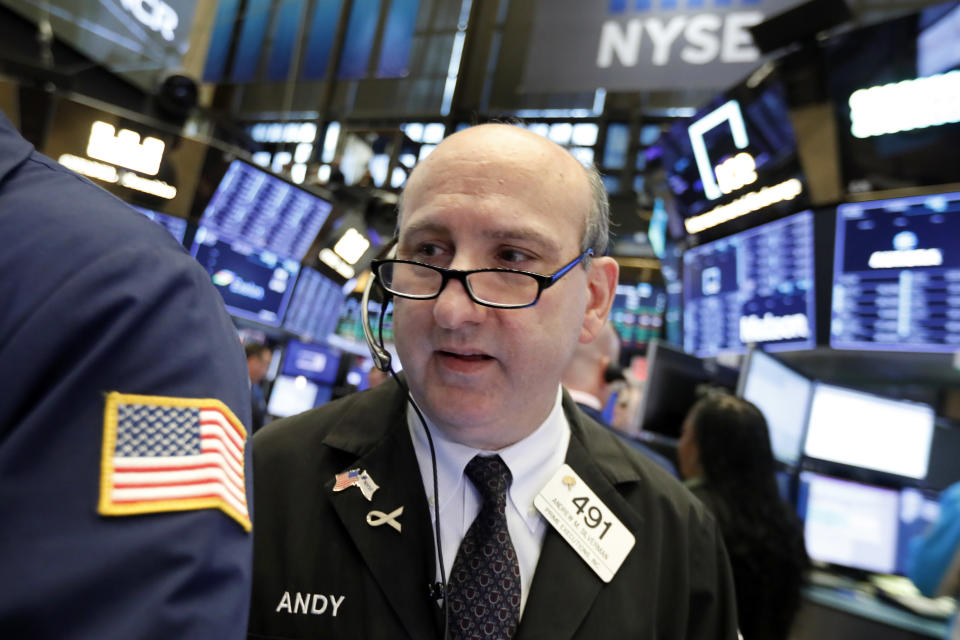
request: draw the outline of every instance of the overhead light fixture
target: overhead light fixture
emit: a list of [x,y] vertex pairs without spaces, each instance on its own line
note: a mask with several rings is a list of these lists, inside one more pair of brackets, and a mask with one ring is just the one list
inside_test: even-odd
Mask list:
[[334,252],[350,265],[355,265],[367,250],[370,245],[370,241],[356,229],[351,227],[342,235],[333,248]]

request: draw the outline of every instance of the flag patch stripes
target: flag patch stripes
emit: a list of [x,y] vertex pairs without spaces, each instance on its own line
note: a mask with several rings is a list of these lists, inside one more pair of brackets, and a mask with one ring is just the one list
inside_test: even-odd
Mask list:
[[113,516],[215,508],[223,511],[250,532],[251,526],[246,497],[243,450],[247,436],[245,429],[229,408],[219,400],[136,395],[113,392],[108,395],[105,409],[99,513]]

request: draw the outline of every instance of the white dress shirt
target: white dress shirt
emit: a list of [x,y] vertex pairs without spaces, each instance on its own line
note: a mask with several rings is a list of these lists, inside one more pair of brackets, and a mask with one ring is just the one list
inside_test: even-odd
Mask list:
[[[521,615],[527,599],[548,524],[534,506],[534,498],[564,462],[570,438],[570,429],[561,405],[562,391],[558,388],[555,404],[547,418],[535,431],[522,440],[499,451],[480,450],[451,441],[426,416],[436,451],[440,522],[440,535],[445,573],[449,576],[461,541],[480,510],[481,500],[479,493],[463,472],[466,466],[475,455],[499,455],[511,472],[512,480],[508,493],[506,515],[508,530],[518,557],[521,581]],[[414,408],[408,403],[407,418],[432,518],[434,518],[433,469],[427,436]],[[439,566],[436,578],[440,580]]]

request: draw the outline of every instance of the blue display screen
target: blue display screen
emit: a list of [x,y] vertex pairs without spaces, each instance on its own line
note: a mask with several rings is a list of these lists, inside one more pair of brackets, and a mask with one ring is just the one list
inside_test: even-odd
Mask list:
[[702,357],[714,356],[720,353],[740,353],[749,344],[763,344],[766,350],[779,350],[813,348],[815,341],[813,213],[806,211],[686,251],[683,256],[684,350]]
[[832,347],[841,349],[952,352],[960,350],[960,192],[840,205],[837,210],[837,226],[830,342]]
[[331,203],[316,195],[252,165],[235,159],[228,168],[201,217],[200,225],[230,238],[242,240],[256,247],[267,250],[285,258],[302,259],[313,242],[333,208]]
[[190,252],[211,275],[214,284],[223,298],[228,311],[237,316],[254,320],[272,326],[279,326],[292,291],[299,268],[298,261],[281,258],[271,252],[258,250],[244,242],[228,240],[205,228],[199,227]]
[[286,329],[307,339],[322,341],[335,330],[345,298],[340,286],[312,268],[304,267],[300,274],[283,324]]
[[137,211],[166,229],[179,243],[183,244],[187,226],[186,220],[137,206],[131,205],[133,209]]
[[338,353],[328,348],[317,345],[291,340],[288,344],[281,372],[285,375],[294,377],[303,376],[312,381],[323,384],[333,384],[336,379],[339,366],[340,357]]

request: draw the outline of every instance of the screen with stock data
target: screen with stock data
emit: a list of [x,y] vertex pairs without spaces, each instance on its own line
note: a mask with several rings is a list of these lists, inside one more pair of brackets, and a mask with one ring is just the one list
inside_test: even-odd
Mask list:
[[942,194],[846,204],[838,206],[830,339],[831,347],[842,349],[953,352],[960,350],[960,193]]
[[332,204],[320,197],[259,168],[239,160],[234,160],[229,166],[201,217],[199,225],[234,239],[239,239],[284,257],[302,260],[332,210]]
[[310,267],[303,267],[298,278],[289,307],[283,322],[284,328],[305,338],[321,342],[335,331],[344,301],[344,295],[341,290],[341,286]]
[[209,273],[215,286],[223,298],[228,311],[234,315],[272,326],[279,326],[291,294],[300,265],[296,260],[282,258],[271,252],[258,249],[245,242],[225,238],[201,226],[197,231],[191,250],[192,254]]
[[644,346],[652,339],[660,336],[663,323],[663,315],[666,302],[666,294],[662,288],[648,283],[617,285],[615,298],[611,310],[610,319],[620,338],[624,347],[633,348]]
[[806,211],[689,249],[683,254],[684,350],[702,357],[742,352],[749,343],[763,344],[766,350],[805,349],[815,344],[814,305],[813,213]]

